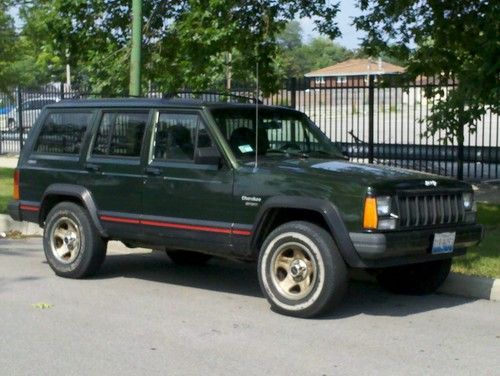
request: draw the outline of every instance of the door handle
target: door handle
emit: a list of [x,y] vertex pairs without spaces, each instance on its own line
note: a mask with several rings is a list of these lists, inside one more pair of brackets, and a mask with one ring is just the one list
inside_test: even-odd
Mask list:
[[89,163],[88,162],[85,166],[86,169],[93,172],[98,172],[100,170],[100,166],[96,164]]
[[153,175],[157,176],[161,174],[161,170],[159,168],[153,167],[146,167],[145,172],[149,175]]

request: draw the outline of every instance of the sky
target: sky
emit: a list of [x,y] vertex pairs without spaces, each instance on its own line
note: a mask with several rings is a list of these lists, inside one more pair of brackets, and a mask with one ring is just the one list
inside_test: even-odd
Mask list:
[[[351,0],[340,1],[340,12],[337,16],[337,20],[342,36],[336,39],[335,41],[345,47],[351,49],[359,48],[360,43],[360,39],[364,34],[358,31],[357,31],[355,27],[351,25],[354,17],[360,14],[360,10],[355,7],[355,2]],[[315,25],[312,19],[307,18],[299,19],[304,35],[304,40],[306,41],[312,38],[319,36],[318,32],[314,30]]]

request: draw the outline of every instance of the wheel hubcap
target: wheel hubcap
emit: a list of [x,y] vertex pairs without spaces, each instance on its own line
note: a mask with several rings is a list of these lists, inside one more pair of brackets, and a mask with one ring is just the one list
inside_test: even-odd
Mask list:
[[280,247],[275,253],[271,262],[272,272],[272,281],[276,289],[285,297],[292,300],[298,300],[307,296],[313,290],[317,275],[316,271],[317,269],[316,262],[311,253],[305,246],[299,243],[290,242],[280,246]]
[[60,217],[52,228],[51,237],[50,235],[51,250],[56,259],[63,263],[71,263],[76,259],[80,251],[81,240],[81,234],[78,225],[71,219],[67,217]]

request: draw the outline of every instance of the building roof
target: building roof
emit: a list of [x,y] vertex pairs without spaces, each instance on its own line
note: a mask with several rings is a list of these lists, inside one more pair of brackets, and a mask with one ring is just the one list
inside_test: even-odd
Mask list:
[[337,64],[307,73],[304,77],[325,77],[348,76],[353,76],[375,74],[379,75],[382,74],[388,74],[401,73],[406,70],[402,67],[381,60],[369,59],[350,59]]

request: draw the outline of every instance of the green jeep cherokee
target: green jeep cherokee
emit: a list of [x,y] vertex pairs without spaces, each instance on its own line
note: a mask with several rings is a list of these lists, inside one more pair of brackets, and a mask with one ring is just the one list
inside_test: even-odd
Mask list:
[[35,222],[44,228],[44,250],[48,263],[58,276],[80,279],[96,272],[105,259],[107,240],[119,240],[130,247],[162,248],[177,263],[203,263],[213,256],[258,260],[258,274],[262,291],[275,311],[293,316],[312,317],[332,307],[343,297],[348,279],[347,268],[362,268],[373,272],[384,287],[399,293],[421,294],[435,291],[448,276],[452,257],[465,254],[466,248],[479,243],[483,228],[476,223],[476,212],[471,185],[446,178],[407,170],[348,162],[331,141],[303,113],[286,108],[257,105],[170,99],[68,100],[45,107],[31,132],[21,154],[15,174],[14,200],[8,207],[13,219]]

